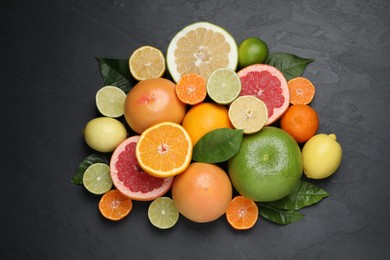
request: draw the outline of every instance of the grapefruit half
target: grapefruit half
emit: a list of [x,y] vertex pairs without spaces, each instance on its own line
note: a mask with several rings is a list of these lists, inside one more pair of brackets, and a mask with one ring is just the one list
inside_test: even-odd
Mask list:
[[242,88],[240,96],[247,95],[251,95],[255,96],[264,102],[268,110],[268,119],[265,125],[269,125],[273,123],[282,116],[289,106],[290,97],[287,82],[283,74],[276,68],[272,66],[264,64],[253,64],[242,69],[237,73],[241,81]]
[[173,183],[173,177],[163,178],[158,178],[150,175],[143,171],[139,165],[135,155],[136,145],[139,139],[138,135],[127,138],[115,150],[112,155],[110,163],[110,173],[114,186],[124,195],[134,200],[143,201],[150,201],[162,196],[170,189]]

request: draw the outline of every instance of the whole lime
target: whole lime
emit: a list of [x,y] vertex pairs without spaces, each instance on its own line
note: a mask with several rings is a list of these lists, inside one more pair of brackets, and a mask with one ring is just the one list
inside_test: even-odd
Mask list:
[[83,130],[83,135],[86,143],[90,147],[96,151],[101,152],[112,152],[120,143],[126,139],[127,135],[127,131],[124,125],[118,120],[113,118],[107,117],[99,117],[93,119],[88,122]]
[[254,64],[261,64],[265,63],[268,57],[269,53],[268,45],[262,40],[260,38],[254,37],[250,37],[248,38],[247,38],[241,42],[238,48],[238,64],[241,68]]
[[302,149],[303,169],[305,174],[308,178],[317,179],[322,179],[330,176],[335,173],[339,166],[341,162],[342,156],[342,150],[341,146],[337,141],[336,134],[317,134],[310,138],[305,144]]
[[268,126],[254,134],[244,136],[241,146],[237,154],[228,161],[228,172],[233,186],[240,194],[255,201],[264,202],[272,201],[280,199],[291,193],[299,182],[303,171],[301,150],[295,140],[285,131],[276,127]]

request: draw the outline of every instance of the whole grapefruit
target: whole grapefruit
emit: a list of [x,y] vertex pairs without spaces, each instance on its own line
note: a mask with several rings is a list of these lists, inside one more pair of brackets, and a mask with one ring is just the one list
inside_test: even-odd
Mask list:
[[265,125],[270,125],[280,118],[289,107],[290,97],[287,82],[283,74],[276,68],[272,66],[264,64],[255,64],[246,67],[237,72],[238,76],[240,77],[242,88],[240,96],[247,95],[251,95],[255,96],[261,100],[266,104],[268,111],[268,119]]
[[187,218],[195,222],[202,223],[213,221],[224,215],[229,205],[232,198],[232,186],[228,176],[224,170],[216,165],[205,163],[195,162],[188,167],[186,171],[176,176],[172,188],[172,197],[179,212]]
[[303,171],[301,151],[297,143],[288,133],[281,129],[276,127],[267,126],[255,134],[244,136],[241,146],[237,154],[228,161],[228,172],[232,183],[235,189],[242,195],[255,201],[266,202],[277,200],[282,198],[291,193],[299,182]]
[[138,135],[128,138],[118,145],[112,155],[110,163],[110,173],[114,186],[124,195],[134,200],[141,201],[150,201],[165,194],[171,187],[173,183],[173,177],[165,178],[158,178],[145,173],[140,167],[136,158],[136,145],[139,139]]
[[158,123],[164,122],[166,121],[181,124],[182,121],[186,112],[186,105],[180,101],[177,97],[175,90],[176,84],[169,80],[164,78],[154,78],[141,81],[134,86],[126,96],[124,113],[126,121],[133,130],[138,133],[142,133],[146,129]]

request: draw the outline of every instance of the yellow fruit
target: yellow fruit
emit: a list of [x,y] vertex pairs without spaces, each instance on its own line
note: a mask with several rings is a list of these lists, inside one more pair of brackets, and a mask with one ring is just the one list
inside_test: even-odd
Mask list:
[[113,118],[107,117],[98,117],[88,122],[84,129],[83,134],[85,140],[89,147],[99,152],[112,152],[120,143],[126,139],[127,135],[127,131],[124,125],[118,120]]
[[303,169],[305,174],[308,178],[317,179],[322,179],[328,177],[336,172],[341,162],[342,156],[342,150],[341,145],[337,142],[335,134],[317,134],[308,140],[305,144],[302,150]]
[[193,145],[195,145],[198,140],[206,134],[211,131],[220,128],[233,128],[228,116],[228,108],[222,105],[211,103],[204,102],[193,107],[188,111],[183,120],[182,126],[186,129],[191,138]]

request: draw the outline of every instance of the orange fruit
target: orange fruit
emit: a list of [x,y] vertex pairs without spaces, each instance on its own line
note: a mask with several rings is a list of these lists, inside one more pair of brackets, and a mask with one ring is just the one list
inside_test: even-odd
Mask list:
[[158,123],[164,122],[166,121],[180,124],[182,121],[186,112],[186,105],[178,99],[175,90],[176,84],[169,80],[164,78],[156,78],[154,79],[149,79],[141,81],[134,86],[129,92],[125,101],[125,109],[124,113],[126,121],[133,130],[138,133],[142,133],[146,129]]
[[213,164],[195,162],[190,165],[185,172],[176,176],[172,188],[172,197],[179,212],[189,220],[200,223],[210,222],[215,220],[224,215],[229,205],[232,198],[232,186],[228,176],[224,170]]
[[258,219],[258,208],[255,202],[252,200],[243,196],[237,196],[232,199],[226,212],[226,217],[228,222],[234,229],[243,230],[249,229],[253,227],[256,223]]
[[156,177],[164,178],[174,176],[184,171],[189,165],[191,161],[193,148],[190,136],[184,128],[179,124],[168,122],[164,122],[155,125],[149,128],[142,133],[137,143],[136,150],[136,158],[141,168],[147,173]]
[[290,103],[293,104],[308,104],[313,100],[315,93],[315,88],[311,81],[308,79],[304,77],[297,77],[288,81],[288,87],[290,94]]
[[226,106],[208,102],[204,102],[194,106],[188,111],[183,120],[182,125],[187,131],[191,138],[193,145],[197,143],[199,139],[209,132],[216,129],[221,128],[233,128],[228,115],[228,109]]
[[104,194],[101,198],[98,206],[101,213],[105,218],[115,221],[122,219],[129,214],[132,209],[133,204],[132,203],[131,199],[122,194],[119,190],[115,189],[113,189]]
[[176,85],[176,93],[178,97],[182,102],[190,105],[194,105],[202,102],[206,97],[207,93],[206,86],[206,82],[205,78],[197,74],[191,73],[190,74],[186,74],[181,77],[179,81]]
[[280,127],[287,132],[299,143],[305,142],[310,138],[315,135],[318,129],[319,125],[319,120],[317,112],[311,107],[307,105],[301,104],[291,105],[282,117],[280,121]]

